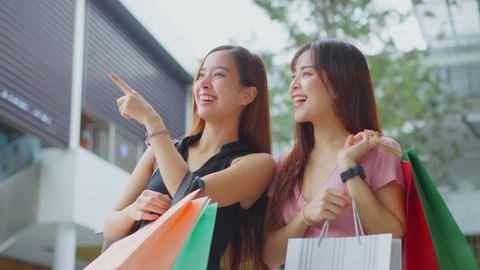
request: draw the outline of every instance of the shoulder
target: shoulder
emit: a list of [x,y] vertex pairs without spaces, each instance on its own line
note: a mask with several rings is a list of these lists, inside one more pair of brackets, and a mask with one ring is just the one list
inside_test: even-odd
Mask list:
[[233,160],[230,167],[244,175],[245,177],[249,177],[253,179],[264,178],[269,179],[275,174],[276,170],[276,166],[275,161],[271,155],[266,153],[254,153],[239,157]]
[[401,150],[400,144],[392,138],[387,136],[381,136],[379,137],[382,142],[394,147],[398,149],[399,150]]
[[232,165],[239,163],[247,163],[256,164],[259,166],[264,166],[275,167],[275,161],[271,155],[267,153],[252,153],[234,159],[232,162]]
[[392,152],[392,151],[393,150],[388,148],[393,148],[401,153],[401,147],[399,143],[392,138],[391,138],[387,136],[382,136],[378,138],[380,139],[380,141],[386,145],[377,144],[366,156],[366,158],[371,159],[381,159],[385,157],[386,156],[390,156],[394,157],[395,156]]
[[379,164],[389,162],[394,162],[399,160],[397,156],[394,151],[401,153],[401,147],[399,143],[392,138],[387,136],[380,136],[379,138],[382,144],[378,144],[368,152],[365,156],[361,158],[360,162],[367,166],[372,166],[376,167]]
[[401,152],[400,144],[392,138],[385,136],[381,136],[380,140],[384,145],[378,145],[371,150],[361,161],[364,164],[367,175],[367,183],[369,183],[371,190],[374,191],[382,187],[388,183],[394,181],[403,186],[404,184],[403,175],[401,167],[400,159],[389,147]]

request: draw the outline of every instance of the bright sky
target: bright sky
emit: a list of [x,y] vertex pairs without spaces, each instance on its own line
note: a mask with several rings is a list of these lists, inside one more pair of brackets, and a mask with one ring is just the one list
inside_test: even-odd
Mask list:
[[[205,54],[216,46],[231,43],[233,39],[239,44],[244,45],[254,51],[261,49],[268,50],[272,52],[280,52],[286,42],[288,35],[279,24],[269,20],[265,13],[250,0],[178,0],[174,1],[168,0],[120,0],[153,35],[177,60],[188,71],[193,73],[198,65],[200,60]],[[401,50],[408,50],[414,47],[421,48],[425,46],[415,19],[411,18],[404,25],[394,26],[390,30],[397,37],[396,44]],[[410,0],[377,0],[384,4],[391,5],[402,11],[407,10],[411,7]]]

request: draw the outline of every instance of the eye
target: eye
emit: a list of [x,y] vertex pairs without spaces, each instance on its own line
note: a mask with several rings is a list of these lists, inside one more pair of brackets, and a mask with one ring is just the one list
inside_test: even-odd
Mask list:
[[313,74],[309,73],[311,72],[305,71],[303,72],[302,73],[302,77],[307,77]]
[[297,74],[292,74],[291,77],[293,79],[295,79],[296,75]]
[[205,77],[205,74],[202,72],[201,71],[198,75],[197,79],[199,79]]
[[212,75],[215,77],[225,77],[225,75],[219,72],[216,72]]

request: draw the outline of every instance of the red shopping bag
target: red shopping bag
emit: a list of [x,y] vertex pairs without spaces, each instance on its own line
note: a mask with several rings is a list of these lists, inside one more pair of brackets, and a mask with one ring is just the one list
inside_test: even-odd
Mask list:
[[405,235],[403,241],[403,248],[402,252],[403,256],[403,268],[407,270],[421,270],[425,269],[434,270],[439,269],[435,251],[431,235],[429,230],[427,221],[419,195],[413,179],[410,163],[404,160],[401,160],[402,169],[404,174],[406,194],[406,226]]
[[199,215],[206,205],[208,198],[204,197],[193,200],[200,190],[198,190],[185,196],[184,198],[174,205],[159,218],[153,222],[143,227],[134,233],[112,244],[109,248],[90,264],[84,270],[133,269],[170,269],[175,261],[192,229]]

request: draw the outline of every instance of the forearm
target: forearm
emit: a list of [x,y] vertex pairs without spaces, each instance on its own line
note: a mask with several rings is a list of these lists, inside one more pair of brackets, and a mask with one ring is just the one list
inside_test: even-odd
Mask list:
[[109,243],[112,243],[121,239],[127,235],[135,222],[135,220],[129,217],[125,214],[126,209],[119,211],[115,211],[109,214],[104,224],[104,232],[103,230],[105,240]]
[[[151,137],[151,145],[161,175],[167,189],[172,196],[174,196],[184,177],[188,171],[188,166],[171,141],[171,139],[167,132]],[[151,115],[145,125],[149,133],[150,131],[161,129],[165,129],[165,126],[160,116],[156,113]]]
[[308,227],[308,225],[303,221],[300,212],[289,224],[277,230],[270,233],[266,240],[264,248],[264,261],[270,268],[274,268],[279,266],[285,263],[288,243],[288,238],[303,238]]
[[346,181],[348,192],[355,201],[360,217],[361,223],[368,234],[387,233],[392,233],[394,238],[402,238],[404,233],[404,228],[402,222],[390,211],[379,202],[366,183],[358,176]]

